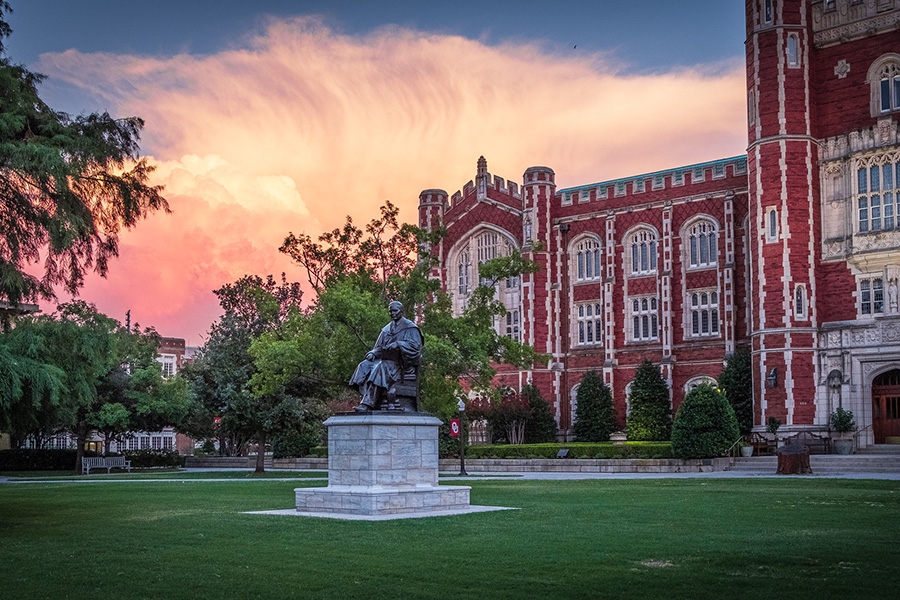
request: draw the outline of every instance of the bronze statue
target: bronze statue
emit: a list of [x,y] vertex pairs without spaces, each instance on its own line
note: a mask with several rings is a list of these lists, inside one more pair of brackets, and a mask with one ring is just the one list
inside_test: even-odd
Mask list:
[[382,329],[374,347],[356,369],[350,381],[350,385],[356,386],[362,395],[362,402],[354,409],[359,412],[378,410],[395,410],[418,411],[418,368],[422,354],[424,339],[421,332],[415,323],[403,317],[403,307],[400,302],[394,301],[388,306],[392,321]]

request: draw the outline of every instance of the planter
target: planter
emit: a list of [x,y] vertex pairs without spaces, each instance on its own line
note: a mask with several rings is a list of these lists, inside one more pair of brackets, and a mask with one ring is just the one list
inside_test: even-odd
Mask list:
[[848,455],[852,453],[853,447],[853,440],[838,439],[834,439],[832,443],[835,453],[841,455]]
[[627,435],[623,433],[612,433],[609,439],[616,445],[623,445],[627,440]]
[[751,457],[753,453],[753,447],[751,446],[742,446],[741,449],[741,456],[744,457]]

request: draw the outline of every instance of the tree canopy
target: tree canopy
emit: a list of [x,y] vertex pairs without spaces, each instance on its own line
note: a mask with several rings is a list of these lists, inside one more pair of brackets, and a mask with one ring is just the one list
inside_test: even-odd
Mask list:
[[615,431],[616,421],[611,392],[609,388],[605,383],[601,374],[591,370],[586,373],[582,379],[576,395],[576,417],[574,425],[576,440],[580,442],[604,442],[609,440],[609,435]]
[[[139,155],[139,139],[144,123],[139,117],[115,118],[104,112],[73,116],[54,110],[41,100],[37,88],[43,76],[13,62],[3,54],[3,39],[12,32],[4,18],[11,10],[7,2],[0,0],[0,199],[0,297],[15,302],[54,298],[56,285],[75,295],[83,283],[85,273],[92,270],[103,276],[107,273],[110,259],[118,255],[118,236],[122,228],[130,228],[154,210],[170,211],[160,186],[149,185],[149,177],[155,167]],[[32,275],[26,267],[41,260],[44,264],[41,275]]]

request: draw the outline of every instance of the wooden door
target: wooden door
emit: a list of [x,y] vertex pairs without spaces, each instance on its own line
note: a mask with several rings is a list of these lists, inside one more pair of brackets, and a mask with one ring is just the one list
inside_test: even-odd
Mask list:
[[900,369],[896,369],[878,376],[873,382],[873,426],[874,440],[876,444],[886,443],[888,437],[900,437]]

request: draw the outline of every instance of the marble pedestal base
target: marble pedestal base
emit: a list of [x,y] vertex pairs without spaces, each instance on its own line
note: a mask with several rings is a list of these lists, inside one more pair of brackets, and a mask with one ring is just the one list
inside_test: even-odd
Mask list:
[[374,412],[331,417],[324,423],[328,427],[329,451],[329,485],[325,488],[299,488],[295,490],[296,510],[300,513],[330,515],[338,514],[371,516],[466,511],[470,506],[470,486],[438,486],[438,431],[441,421],[433,416],[421,413],[395,413]]

